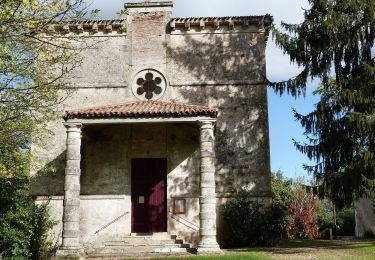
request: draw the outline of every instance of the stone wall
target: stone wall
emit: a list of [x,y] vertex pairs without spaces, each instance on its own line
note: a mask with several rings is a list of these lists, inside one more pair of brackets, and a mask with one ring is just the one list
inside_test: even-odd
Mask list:
[[264,81],[265,69],[265,38],[263,34],[259,33],[232,33],[230,32],[217,34],[200,32],[193,34],[172,34],[168,48],[168,73],[170,76],[170,85],[192,85],[196,84],[201,85],[208,84],[215,85],[236,83],[234,84],[258,84]]

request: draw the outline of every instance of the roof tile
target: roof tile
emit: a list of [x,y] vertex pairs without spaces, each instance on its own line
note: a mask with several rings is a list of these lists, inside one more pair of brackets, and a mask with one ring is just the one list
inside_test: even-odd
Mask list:
[[118,117],[123,118],[146,117],[182,117],[205,116],[216,118],[219,110],[205,106],[161,101],[137,101],[123,104],[118,104],[108,105],[72,110],[66,112],[65,117],[66,119],[81,118],[101,118]]

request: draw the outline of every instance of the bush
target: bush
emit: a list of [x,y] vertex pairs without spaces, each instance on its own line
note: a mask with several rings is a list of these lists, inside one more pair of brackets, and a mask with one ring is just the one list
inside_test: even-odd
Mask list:
[[333,214],[333,209],[332,202],[326,199],[320,200],[320,201],[318,209],[317,221],[319,229],[319,238],[324,239],[329,239],[330,237],[330,233],[329,229],[335,230],[334,229],[336,228],[334,223]]
[[0,234],[0,255],[5,259],[39,259],[37,260],[49,259],[49,254],[51,247],[46,238],[48,230],[55,224],[49,220],[48,205],[35,205],[34,201],[30,193],[28,172],[27,163],[27,154],[12,152],[7,153],[3,149],[0,153]]
[[257,246],[268,246],[274,244],[279,239],[285,224],[285,211],[278,207],[265,207],[254,201],[253,195],[247,191],[239,191],[233,199],[229,201],[222,207],[220,212],[225,224],[224,247],[242,247],[259,245]]
[[315,239],[318,237],[318,233],[319,229],[317,223],[318,204],[318,200],[311,194],[307,192],[301,184],[297,184],[294,190],[296,197],[294,200],[289,203],[288,208],[292,221],[288,224],[287,228],[288,238],[302,238]]
[[279,171],[275,173],[272,173],[271,178],[272,190],[272,194],[273,204],[283,209],[287,210],[288,206],[291,201],[295,200],[296,196],[296,195],[293,189],[293,181],[292,179],[288,179],[284,177],[281,171]]
[[354,210],[351,208],[346,208],[337,212],[337,216],[336,217],[338,229],[337,231],[337,235],[342,236],[354,236],[355,234],[355,221]]

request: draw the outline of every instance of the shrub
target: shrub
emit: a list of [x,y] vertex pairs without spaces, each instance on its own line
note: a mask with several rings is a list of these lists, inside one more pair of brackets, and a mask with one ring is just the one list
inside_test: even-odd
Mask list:
[[55,224],[49,220],[48,209],[48,204],[36,206],[30,192],[27,162],[28,155],[21,153],[2,150],[0,153],[0,230],[0,255],[5,259],[39,259],[37,260],[49,259],[48,255],[51,247],[46,238],[48,230]]
[[271,177],[272,191],[272,197],[273,201],[272,202],[274,205],[286,210],[287,210],[288,206],[291,201],[295,199],[296,195],[293,189],[293,181],[292,179],[288,179],[284,177],[281,171],[279,171],[275,173],[272,173]]
[[244,190],[237,193],[234,198],[226,203],[221,209],[221,215],[225,224],[224,247],[242,247],[259,245],[262,246],[269,246],[279,239],[285,224],[285,212],[279,207],[265,207],[254,201],[253,195],[249,192]]
[[318,236],[317,213],[318,211],[318,200],[311,194],[307,192],[301,184],[297,184],[294,190],[296,197],[293,201],[289,203],[288,208],[292,221],[288,224],[287,229],[287,233],[289,238],[301,238],[316,239]]
[[334,223],[332,202],[326,199],[324,199],[319,201],[318,211],[317,218],[317,222],[319,229],[319,238],[324,239],[329,239],[330,237],[330,233],[329,229],[332,228],[333,231],[336,228]]
[[354,236],[355,234],[355,221],[354,210],[351,208],[346,208],[337,212],[337,216],[336,217],[338,229],[337,231],[337,235],[344,236]]

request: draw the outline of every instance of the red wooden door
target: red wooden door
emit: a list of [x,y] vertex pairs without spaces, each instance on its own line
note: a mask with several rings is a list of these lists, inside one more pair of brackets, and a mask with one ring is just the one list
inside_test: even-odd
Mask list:
[[138,233],[167,232],[166,186],[167,168],[167,162],[166,158],[143,158],[141,159],[132,159],[132,187],[131,197],[132,203],[132,233]]

